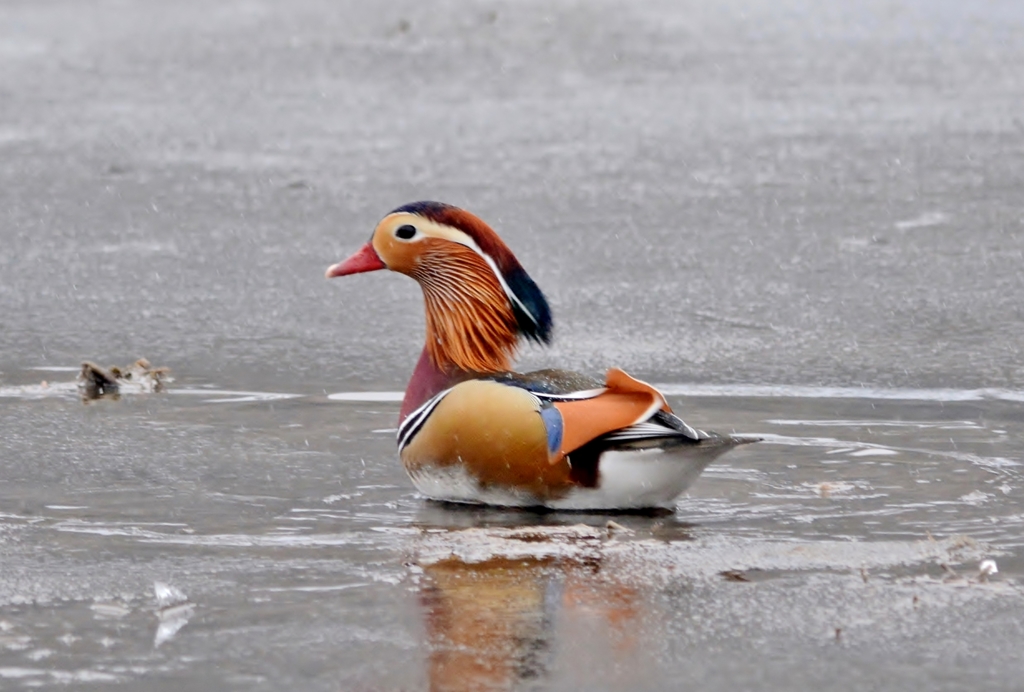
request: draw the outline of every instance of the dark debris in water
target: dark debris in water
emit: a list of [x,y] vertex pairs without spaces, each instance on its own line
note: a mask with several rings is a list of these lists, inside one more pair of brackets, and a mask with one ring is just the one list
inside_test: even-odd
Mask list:
[[132,364],[123,368],[115,366],[105,368],[90,361],[84,361],[78,378],[79,390],[84,402],[102,399],[119,399],[122,390],[127,386],[139,392],[159,392],[163,390],[170,379],[170,369],[166,367],[152,367],[148,360],[141,358]]
[[749,582],[751,581],[741,570],[726,570],[718,573],[727,581],[738,582]]

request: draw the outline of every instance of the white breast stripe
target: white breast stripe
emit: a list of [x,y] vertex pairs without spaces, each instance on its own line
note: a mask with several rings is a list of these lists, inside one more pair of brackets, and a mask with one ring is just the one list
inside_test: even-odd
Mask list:
[[452,392],[452,387],[441,392],[430,399],[410,414],[402,423],[399,427],[397,436],[398,440],[399,454],[403,449],[409,443],[425,422],[433,410],[447,394]]

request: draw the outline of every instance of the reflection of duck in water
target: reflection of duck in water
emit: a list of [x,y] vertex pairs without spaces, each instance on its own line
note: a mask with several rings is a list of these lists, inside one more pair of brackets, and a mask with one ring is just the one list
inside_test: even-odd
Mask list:
[[430,645],[429,676],[432,690],[508,689],[516,682],[546,677],[552,645],[553,617],[559,595],[556,567],[553,560],[511,559],[498,557],[479,563],[467,563],[453,557],[424,567],[426,579],[421,595]]
[[[543,682],[550,675],[556,655],[578,643],[559,636],[568,630],[570,640],[576,628],[599,629],[606,633],[610,656],[632,656],[636,644],[641,600],[636,590],[601,574],[601,557],[521,557],[493,556],[473,563],[451,555],[441,560],[422,564],[423,573],[420,602],[424,610],[430,648],[429,667],[430,690],[437,691],[513,689],[531,681]],[[528,534],[537,542],[544,542],[543,532]]]
[[396,209],[379,222],[368,244],[349,258],[327,269],[328,278],[384,269],[405,273],[419,282],[425,298],[427,334],[425,347],[408,385],[400,413],[399,454],[416,487],[430,498],[449,501],[572,509],[633,509],[668,505],[688,487],[714,458],[745,440],[694,429],[674,414],[660,391],[612,367],[603,381],[568,371],[550,370],[521,374],[510,371],[512,359],[521,338],[547,343],[551,340],[552,316],[544,295],[496,233],[479,218],[463,210],[436,202],[417,202]]

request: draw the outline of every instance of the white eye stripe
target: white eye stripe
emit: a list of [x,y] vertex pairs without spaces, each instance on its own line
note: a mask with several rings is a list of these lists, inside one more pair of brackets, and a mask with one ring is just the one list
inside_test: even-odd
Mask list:
[[435,222],[422,216],[410,214],[405,218],[415,218],[417,225],[404,223],[397,227],[392,233],[397,239],[399,230],[407,226],[411,226],[418,232],[411,239],[416,239],[425,235],[434,235],[462,245],[474,251],[487,263],[509,301],[523,313],[536,327],[540,327],[537,317],[533,313],[514,292],[509,285],[494,259],[482,249],[468,233],[452,226]]

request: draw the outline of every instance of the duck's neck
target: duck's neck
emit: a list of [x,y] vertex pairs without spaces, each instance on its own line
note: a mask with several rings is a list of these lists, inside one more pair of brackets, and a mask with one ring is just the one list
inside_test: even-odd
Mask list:
[[411,276],[419,282],[423,291],[426,316],[426,343],[406,390],[400,414],[400,422],[433,396],[462,381],[485,374],[509,371],[519,338],[518,322],[510,300],[495,273],[481,255],[468,247],[457,244],[449,244],[440,249],[426,246]]
[[451,367],[454,371],[484,373],[509,370],[519,339],[518,322],[511,303],[495,274],[480,255],[467,247],[456,245],[445,248],[443,254],[436,249],[425,249],[413,275],[420,284],[424,295],[426,319],[426,347],[430,357],[445,372]]
[[438,367],[433,361],[429,353],[429,349],[425,347],[414,370],[406,389],[400,413],[399,425],[410,414],[435,395],[459,382],[469,378],[471,374],[454,366]]

